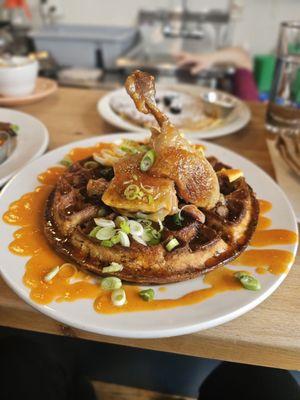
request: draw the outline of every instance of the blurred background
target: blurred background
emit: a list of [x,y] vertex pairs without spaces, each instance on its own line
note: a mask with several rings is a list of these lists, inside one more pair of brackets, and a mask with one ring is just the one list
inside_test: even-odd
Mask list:
[[230,91],[230,77],[234,72],[234,65],[218,65],[202,71],[196,76],[191,76],[187,69],[178,67],[172,55],[183,51],[191,53],[208,53],[225,47],[236,46],[243,47],[254,59],[254,72],[261,100],[268,100],[275,62],[274,56],[279,24],[283,20],[293,19],[299,10],[299,0],[254,0],[250,1],[240,0],[154,0],[150,4],[145,0],[108,1],[89,0],[83,1],[76,0],[2,0],[0,11],[0,51],[18,54],[26,54],[30,52],[38,52],[42,66],[41,75],[58,79],[61,84],[91,87],[115,87],[123,82],[124,76],[137,67],[147,69],[156,74],[161,81],[173,83],[179,81],[191,82]]

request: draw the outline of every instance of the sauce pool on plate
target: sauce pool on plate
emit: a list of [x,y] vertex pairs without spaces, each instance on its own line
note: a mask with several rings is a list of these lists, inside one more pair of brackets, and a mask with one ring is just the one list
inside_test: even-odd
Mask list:
[[[6,223],[20,227],[14,234],[14,239],[9,246],[9,250],[16,255],[30,257],[26,264],[23,282],[30,290],[30,296],[33,301],[42,304],[48,304],[54,301],[74,301],[80,299],[91,299],[94,303],[94,308],[97,312],[109,314],[124,312],[151,311],[190,305],[198,303],[223,292],[243,289],[240,283],[234,276],[235,271],[225,267],[221,267],[205,275],[203,281],[208,287],[193,291],[175,299],[156,299],[149,302],[144,301],[139,295],[140,287],[133,285],[124,285],[127,301],[125,305],[121,307],[114,306],[111,301],[110,292],[101,289],[100,278],[96,278],[84,272],[69,264],[63,267],[55,277],[48,282],[44,280],[45,275],[56,266],[65,264],[64,259],[55,253],[48,243],[43,233],[43,215],[45,203],[60,175],[64,172],[65,168],[59,166],[50,168],[37,177],[41,184],[32,192],[24,195],[18,200],[12,203],[3,218]],[[278,274],[286,272],[293,259],[293,254],[285,250],[271,249],[250,249],[245,252],[231,265],[253,267],[257,273],[267,273]],[[271,220],[263,215],[271,209],[272,204],[264,200],[260,200],[260,216],[257,230],[251,242],[251,247],[261,247],[266,245],[294,243],[298,236],[293,232],[281,230],[267,230],[271,225]],[[73,149],[69,155],[73,162],[86,157],[104,148],[110,148],[111,144],[104,143],[92,147]],[[157,291],[162,292],[166,291],[166,287],[159,287]],[[198,279],[201,285],[202,279]]]

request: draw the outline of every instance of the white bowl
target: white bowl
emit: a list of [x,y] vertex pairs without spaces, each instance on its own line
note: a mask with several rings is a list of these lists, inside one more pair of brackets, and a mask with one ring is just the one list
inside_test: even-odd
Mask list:
[[9,60],[9,64],[0,67],[0,95],[8,97],[18,97],[28,95],[32,93],[35,87],[36,80],[38,72],[39,65],[36,60],[31,60],[26,57],[11,57]]

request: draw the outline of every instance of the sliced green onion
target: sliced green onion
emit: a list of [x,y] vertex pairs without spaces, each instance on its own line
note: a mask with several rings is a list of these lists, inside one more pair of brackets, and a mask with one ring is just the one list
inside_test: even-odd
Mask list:
[[138,179],[138,176],[135,174],[132,175],[132,176],[135,181],[139,180]]
[[60,162],[60,164],[68,168],[69,167],[73,164],[73,163],[70,157],[67,156],[63,158]]
[[96,238],[96,235],[101,228],[102,227],[97,226],[96,227],[95,226],[89,234],[90,237],[95,238]]
[[191,206],[187,204],[183,206],[182,206],[179,211],[178,213],[180,220],[184,221],[182,220],[184,220],[184,216],[183,218],[182,213],[185,208]]
[[149,215],[146,214],[141,212],[137,212],[136,215],[137,218],[140,219],[145,220],[149,220]]
[[151,227],[150,229],[146,227],[144,230],[142,237],[143,240],[147,242],[151,241],[153,238],[153,237],[151,233]]
[[142,224],[134,220],[129,220],[128,222],[129,232],[125,232],[127,233],[131,233],[133,235],[138,236],[142,236],[144,231]]
[[159,228],[159,232],[162,232],[164,228],[162,221],[159,219],[158,220]]
[[123,265],[120,264],[115,262],[110,262],[112,263],[108,266],[103,268],[102,271],[104,273],[109,273],[118,272],[123,270]]
[[120,149],[125,152],[131,154],[135,154],[139,152],[136,148],[126,145],[125,146],[124,144],[120,146]]
[[108,277],[103,279],[102,278],[101,285],[102,289],[107,290],[111,290],[120,289],[122,286],[122,282],[119,278],[115,277]]
[[120,243],[120,238],[119,233],[117,234],[110,239],[111,243],[114,245]]
[[105,247],[113,247],[114,243],[113,244],[112,240],[102,240],[101,243],[102,246]]
[[100,166],[99,165],[96,161],[88,161],[84,163],[83,167],[87,169],[94,169]]
[[112,227],[102,227],[96,234],[96,238],[99,240],[108,240],[112,238],[116,233],[116,230]]
[[98,218],[94,218],[94,221],[96,225],[102,228],[107,228],[107,227],[111,228],[115,228],[115,222],[109,219],[104,218],[100,217]]
[[152,221],[147,219],[138,219],[137,221],[141,223],[146,227],[150,227],[152,225]]
[[126,247],[130,247],[130,241],[128,236],[125,232],[121,231],[119,231],[120,242],[122,246]]
[[115,224],[114,221],[108,219],[102,218],[94,218],[94,222],[95,222],[97,226],[104,228],[105,227],[110,227],[115,228]]
[[111,294],[111,300],[113,304],[114,305],[120,307],[118,306],[123,306],[126,302],[126,293],[124,289],[122,287],[121,289],[113,290]]
[[145,201],[148,201],[147,196],[145,196],[144,192],[141,190],[139,190],[137,197],[137,198],[141,200],[142,199],[145,197]]
[[155,239],[153,238],[147,243],[152,246],[156,245],[160,243],[160,240],[159,239]]
[[133,200],[137,198],[138,198],[140,190],[138,186],[134,184],[129,184],[131,185],[127,186],[124,192],[124,196],[125,196],[127,200]]
[[178,246],[179,244],[178,240],[175,238],[171,239],[167,244],[166,247],[167,251],[171,252],[174,248]]
[[141,171],[145,172],[149,170],[152,166],[155,160],[156,156],[156,154],[154,150],[152,149],[148,151],[147,151],[143,157],[140,163],[140,167]]
[[152,237],[155,239],[160,239],[161,237],[161,233],[155,229],[152,229],[151,232]]
[[152,195],[148,194],[147,199],[148,197],[148,204],[151,205],[154,203],[154,199]]
[[48,283],[49,282],[57,275],[60,270],[60,266],[57,266],[55,267],[48,272],[44,277],[44,279],[43,277],[44,282]]
[[182,223],[184,219],[181,215],[179,211],[178,213],[173,216],[173,220],[176,225],[178,226],[182,226]]
[[146,227],[144,230],[144,232],[142,238],[150,245],[155,245],[159,243],[160,243],[161,235],[162,234],[155,229],[150,227]]
[[244,288],[248,290],[257,291],[261,289],[261,285],[258,279],[255,277],[246,272],[240,271],[239,271],[234,274],[234,276],[240,281]]
[[154,188],[153,186],[145,185],[144,186],[142,182],[141,181],[140,185],[142,189],[145,193],[152,194],[153,194]]
[[129,222],[125,220],[126,221],[123,221],[120,223],[120,227],[121,231],[127,234],[131,233],[130,232],[130,229]]
[[151,288],[147,289],[146,289],[139,292],[139,296],[145,301],[150,301],[154,299],[155,293],[153,289]]
[[118,227],[120,227],[121,222],[129,220],[126,218],[128,217],[118,216],[115,218],[115,225]]
[[9,127],[13,130],[13,132],[16,134],[19,132],[20,128],[18,125],[14,124]]
[[132,235],[132,238],[137,242],[145,246],[147,246],[147,243],[140,237],[136,235]]
[[102,217],[106,215],[106,209],[104,207],[100,207],[102,208],[99,208],[98,213],[97,212],[98,217]]

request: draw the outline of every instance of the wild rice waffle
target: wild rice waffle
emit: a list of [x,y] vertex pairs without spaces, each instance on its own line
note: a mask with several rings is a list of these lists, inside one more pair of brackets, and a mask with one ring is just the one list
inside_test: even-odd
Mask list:
[[[212,157],[207,159],[218,174],[221,195],[219,202],[210,210],[200,209],[206,215],[204,224],[192,215],[193,213],[185,212],[183,226],[177,226],[170,215],[165,220],[160,244],[144,246],[131,239],[130,248],[117,244],[112,247],[103,247],[98,240],[89,236],[90,231],[95,225],[94,221],[100,206],[104,206],[101,200],[101,196],[114,175],[113,169],[99,164],[94,168],[90,169],[83,166],[93,158],[82,160],[74,164],[60,177],[56,186],[50,195],[46,204],[44,222],[45,234],[48,240],[55,250],[68,260],[75,262],[83,269],[98,275],[105,276],[101,269],[114,261],[123,265],[123,271],[108,274],[116,276],[124,280],[141,284],[160,284],[187,280],[207,272],[236,258],[247,246],[257,225],[259,210],[259,206],[252,189],[242,176],[232,182],[220,170],[231,168]],[[172,237],[179,241],[179,246],[170,251],[166,251],[166,245]],[[117,216],[115,211],[106,206],[107,214],[104,218],[113,219]]]

